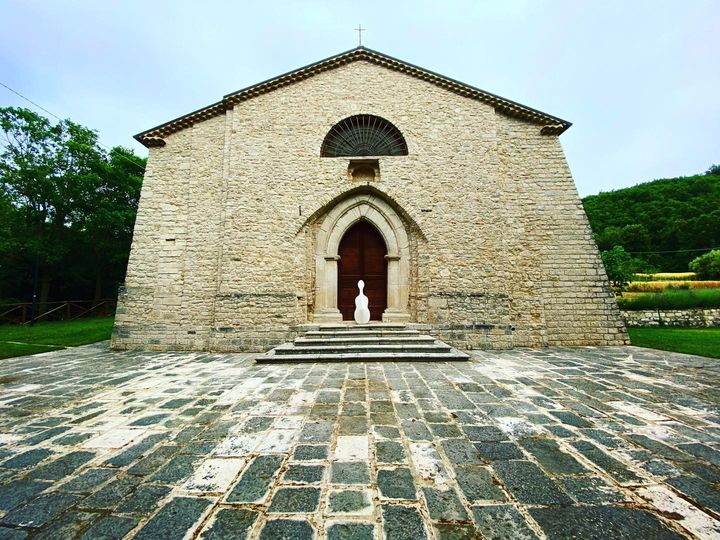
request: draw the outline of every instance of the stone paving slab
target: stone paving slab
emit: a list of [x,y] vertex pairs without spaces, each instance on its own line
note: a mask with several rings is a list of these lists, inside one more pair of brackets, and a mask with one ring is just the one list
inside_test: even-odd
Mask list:
[[720,538],[720,361],[631,347],[522,350],[471,353],[470,362],[256,365],[249,354],[112,352],[100,344],[0,361],[0,538],[177,538],[324,539],[603,538]]

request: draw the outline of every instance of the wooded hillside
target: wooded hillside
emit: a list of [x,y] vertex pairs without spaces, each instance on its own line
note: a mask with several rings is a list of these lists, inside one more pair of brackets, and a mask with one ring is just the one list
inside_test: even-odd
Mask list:
[[647,262],[646,270],[663,271],[687,271],[689,261],[711,249],[720,246],[720,166],[714,165],[706,173],[693,176],[657,180],[622,189],[585,197],[583,203],[600,250],[610,250],[616,245],[622,246],[635,257]]

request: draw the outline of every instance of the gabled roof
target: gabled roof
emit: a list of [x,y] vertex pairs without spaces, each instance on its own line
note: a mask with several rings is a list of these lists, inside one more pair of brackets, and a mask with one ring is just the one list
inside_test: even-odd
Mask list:
[[220,101],[135,135],[135,139],[147,147],[164,145],[164,137],[191,126],[195,123],[223,114],[238,103],[300,81],[355,61],[365,61],[418,78],[460,95],[483,102],[508,115],[524,119],[540,125],[542,134],[560,134],[571,126],[570,122],[441,75],[361,46],[356,48],[226,95]]

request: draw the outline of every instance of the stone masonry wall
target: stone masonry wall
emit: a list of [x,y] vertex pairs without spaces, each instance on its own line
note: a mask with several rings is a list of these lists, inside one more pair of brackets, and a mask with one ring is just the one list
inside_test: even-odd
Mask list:
[[526,296],[525,301],[533,306],[533,322],[540,327],[544,345],[571,346],[592,343],[625,344],[627,340],[614,298],[587,219],[568,167],[558,138],[543,136],[531,125],[507,118],[501,125],[502,152],[506,190],[514,199],[515,215],[509,217],[515,226],[511,237],[519,243],[517,255],[520,260],[517,277],[519,281],[514,298],[519,302],[521,295]]
[[112,344],[115,348],[161,350],[201,350],[208,347],[214,318],[214,301],[217,285],[217,268],[222,216],[219,211],[223,194],[224,118],[218,117],[194,126],[169,138],[165,147],[150,149],[136,222],[125,287],[120,293]]
[[167,137],[165,147],[151,149],[124,293],[121,297],[112,346],[125,349],[261,350],[294,336],[296,326],[312,322],[315,296],[315,237],[324,212],[343,194],[363,187],[348,177],[348,158],[320,158],[320,145],[331,126],[350,115],[365,113],[384,117],[398,127],[408,142],[409,155],[379,157],[380,177],[371,184],[392,206],[402,209],[410,244],[410,296],[408,308],[412,322],[429,325],[435,335],[461,348],[507,348],[517,346],[620,344],[626,342],[626,335],[557,137],[540,135],[540,126],[497,114],[491,106],[452,93],[418,79],[365,62],[355,62],[239,103],[227,113]]
[[689,309],[685,310],[646,310],[632,311],[622,310],[620,313],[623,320],[627,326],[636,327],[674,326],[683,327],[720,327],[720,309]]

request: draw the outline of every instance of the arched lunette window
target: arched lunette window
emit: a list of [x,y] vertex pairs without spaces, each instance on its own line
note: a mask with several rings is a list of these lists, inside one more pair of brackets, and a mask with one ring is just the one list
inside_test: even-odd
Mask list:
[[321,149],[321,157],[381,156],[395,156],[408,155],[407,143],[398,128],[388,121],[378,116],[363,114],[349,117],[341,121],[331,128],[324,140]]

